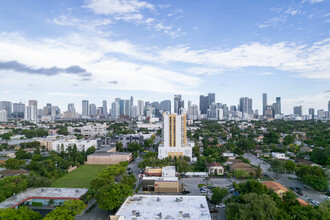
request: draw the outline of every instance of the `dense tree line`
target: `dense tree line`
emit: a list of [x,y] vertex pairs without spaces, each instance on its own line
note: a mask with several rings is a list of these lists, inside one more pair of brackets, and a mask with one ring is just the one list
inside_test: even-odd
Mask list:
[[304,206],[300,206],[300,205],[295,194],[291,191],[286,192],[281,199],[272,189],[268,190],[266,186],[255,180],[252,180],[245,183],[234,184],[235,189],[241,194],[238,196],[234,196],[225,201],[227,207],[225,211],[227,219],[231,220],[234,219],[295,219],[314,219],[327,220],[330,215],[330,203],[328,202],[321,203],[320,207]]
[[86,195],[86,200],[90,200],[91,198],[95,197],[99,208],[106,210],[112,210],[118,208],[125,200],[128,196],[133,194],[133,190],[136,180],[135,176],[133,174],[127,175],[126,172],[126,168],[128,164],[127,162],[123,162],[116,165],[111,165],[106,168],[96,177],[91,181],[91,187],[87,196]]
[[17,209],[0,209],[0,219],[13,220],[19,220],[23,219],[30,220],[42,220],[40,219],[49,220],[73,220],[76,215],[81,213],[86,207],[86,205],[83,201],[79,200],[69,200],[65,202],[61,206],[57,207],[49,213],[43,218],[39,213],[29,209],[25,206],[22,206]]

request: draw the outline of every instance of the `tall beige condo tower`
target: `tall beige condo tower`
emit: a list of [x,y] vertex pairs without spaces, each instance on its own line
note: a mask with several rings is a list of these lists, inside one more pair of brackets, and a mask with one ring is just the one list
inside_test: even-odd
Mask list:
[[159,145],[158,152],[158,158],[161,159],[171,156],[171,157],[184,156],[192,157],[192,147],[187,143],[186,130],[186,114],[181,115],[173,114],[163,114],[163,143]]

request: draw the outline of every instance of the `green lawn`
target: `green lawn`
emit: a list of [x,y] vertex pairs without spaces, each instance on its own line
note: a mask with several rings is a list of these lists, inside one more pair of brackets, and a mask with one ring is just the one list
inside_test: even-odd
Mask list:
[[108,166],[109,165],[81,165],[80,167],[73,171],[57,179],[51,186],[52,187],[56,187],[75,188],[89,188],[91,180],[99,174],[104,168]]

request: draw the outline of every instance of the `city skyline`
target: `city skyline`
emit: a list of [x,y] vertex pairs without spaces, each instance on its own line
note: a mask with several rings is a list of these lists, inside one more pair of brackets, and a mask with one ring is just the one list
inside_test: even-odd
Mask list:
[[[153,103],[151,102],[157,102],[161,105],[162,102],[166,101],[170,101],[169,105],[172,106],[170,111],[174,113],[180,113],[175,110],[175,101],[177,96],[180,96],[181,101],[188,103],[183,107],[189,112],[188,105],[189,103],[198,107],[198,110],[201,110],[203,114],[206,114],[206,110],[211,106],[211,102],[208,101],[208,96],[213,95],[212,100],[215,100],[214,104],[219,103],[224,104],[228,107],[235,106],[239,111],[243,112],[247,112],[246,109],[249,108],[249,112],[257,110],[259,113],[259,115],[265,115],[262,106],[260,109],[255,107],[254,103],[259,102],[249,97],[241,97],[237,100],[237,104],[230,104],[219,101],[215,98],[216,94],[214,93],[208,93],[208,95],[200,95],[199,99],[196,103],[189,100],[184,99],[181,95],[174,95],[171,100],[170,98],[165,100],[153,100],[147,99],[143,100],[139,99],[133,99],[136,101],[131,104],[137,106],[137,116],[141,110],[141,103],[144,107],[145,102]],[[89,99],[77,100],[76,102],[62,103],[58,104],[47,101],[45,104],[41,103],[37,100],[30,99],[25,101],[19,100],[20,101],[12,100],[0,100],[6,102],[10,101],[12,105],[10,108],[11,112],[15,112],[14,110],[16,105],[24,104],[24,106],[30,106],[28,105],[36,106],[36,109],[42,109],[46,106],[53,105],[61,110],[62,112],[67,111],[71,112],[70,107],[72,105],[76,112],[84,116],[90,115],[90,105],[94,105],[95,111],[96,112],[98,108],[103,108],[107,106],[106,110],[108,114],[113,114],[109,111],[113,108],[112,104],[118,100],[132,102],[133,95],[128,98],[117,97],[111,100],[102,100],[100,103],[91,101]],[[282,107],[283,107],[282,98],[277,96],[273,101],[273,99],[269,100],[267,93],[262,93],[261,101],[264,102],[264,95],[266,95],[266,102],[267,106],[272,106],[277,113],[279,112],[285,115],[289,115],[294,113],[294,107],[301,106],[304,115],[308,114],[309,109],[329,111],[330,107],[330,98],[327,102],[323,103],[325,107],[320,109],[316,108],[313,106],[307,107],[303,105],[294,105],[289,112],[283,112]],[[201,98],[205,99],[206,97],[208,103],[206,108],[204,113],[202,109],[206,107],[200,107],[201,102]],[[242,107],[240,110],[239,108],[242,103],[242,99],[249,99],[251,103],[248,103],[249,107]],[[104,106],[104,102],[109,103]],[[244,105],[247,105],[247,102],[244,102]],[[274,108],[277,104],[280,106]],[[82,106],[86,103],[85,107]],[[103,111],[101,115],[104,115]],[[165,107],[164,109],[169,109]]]
[[253,98],[253,108],[263,113],[261,93],[267,93],[269,104],[276,103],[276,97],[281,97],[282,113],[291,114],[293,107],[302,105],[305,113],[309,108],[326,109],[330,96],[330,62],[329,1],[315,0],[295,1],[257,2],[253,4],[241,1],[234,2],[222,1],[164,1],[158,2],[133,0],[129,1],[99,0],[75,1],[57,1],[51,4],[36,0],[27,2],[4,1],[0,10],[0,77],[1,81],[0,100],[17,101],[35,99],[43,106],[49,102],[65,110],[67,103],[75,103],[76,109],[81,109],[81,100],[87,100],[101,107],[104,99],[109,105],[117,97],[128,99],[132,96],[137,100],[151,101],[172,100],[175,94],[181,94],[186,103],[191,100],[193,104],[199,104],[199,96],[215,93],[217,102],[236,105],[241,97]]

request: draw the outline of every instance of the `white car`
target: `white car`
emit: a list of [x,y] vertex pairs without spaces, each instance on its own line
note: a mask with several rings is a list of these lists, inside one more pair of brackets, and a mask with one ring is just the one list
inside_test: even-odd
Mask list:
[[203,189],[202,188],[201,193],[206,193],[210,191],[207,189]]
[[216,208],[224,208],[225,206],[225,204],[219,204],[221,205],[216,205]]

